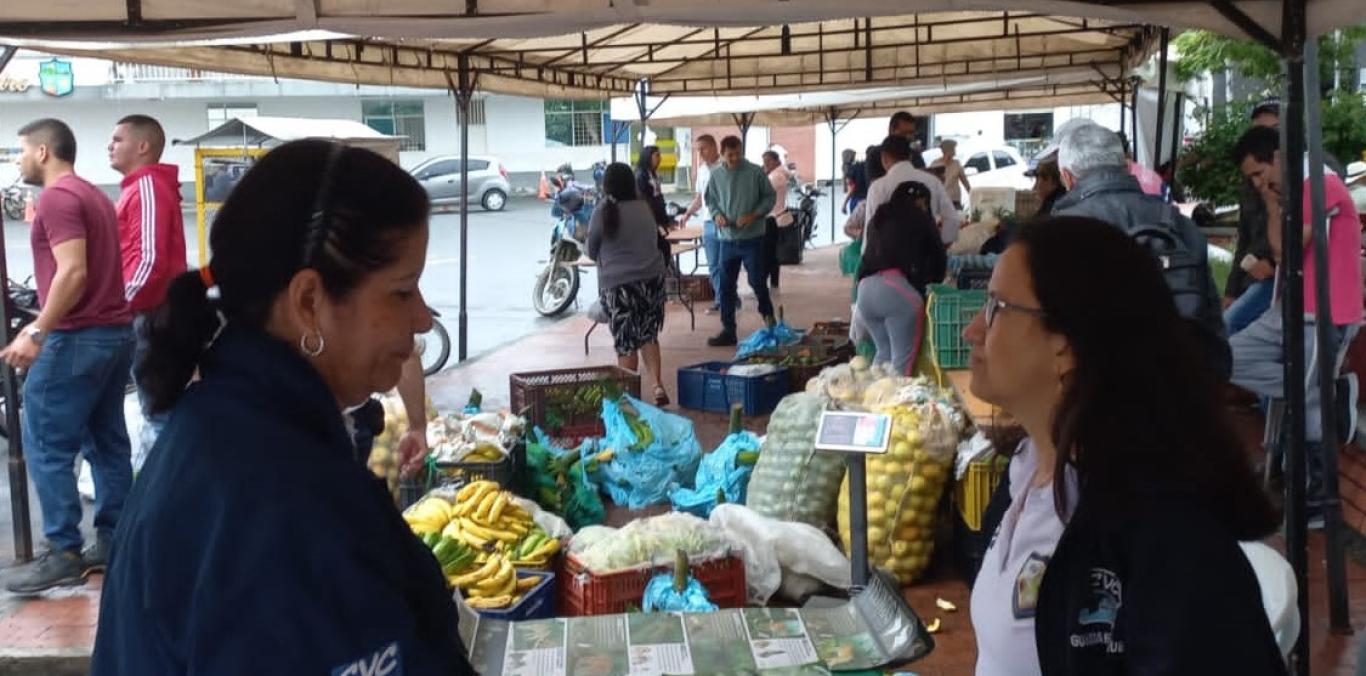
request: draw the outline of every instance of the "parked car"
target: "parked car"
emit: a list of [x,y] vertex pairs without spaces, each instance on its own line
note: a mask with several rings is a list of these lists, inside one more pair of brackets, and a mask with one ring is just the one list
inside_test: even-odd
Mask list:
[[[985,147],[960,144],[955,157],[963,164],[965,174],[973,187],[1006,187],[1018,190],[1030,190],[1034,182],[1024,175],[1028,165],[1015,148],[1007,145]],[[926,150],[923,155],[928,165],[941,156],[941,151],[937,147]]]
[[[485,156],[471,156],[468,161],[468,177],[471,185],[467,197],[470,204],[477,204],[487,211],[500,211],[504,209],[511,189],[506,170],[496,158]],[[461,158],[457,156],[440,156],[431,158],[415,166],[410,172],[426,190],[433,205],[458,204],[461,193]]]

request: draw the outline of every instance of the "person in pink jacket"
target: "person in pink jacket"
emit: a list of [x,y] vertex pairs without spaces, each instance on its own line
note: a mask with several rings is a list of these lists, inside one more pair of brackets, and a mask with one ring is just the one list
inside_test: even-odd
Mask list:
[[[118,221],[125,299],[134,315],[134,332],[137,339],[132,370],[137,373],[146,350],[145,323],[149,314],[163,303],[171,280],[187,269],[185,236],[177,165],[160,163],[166,139],[162,126],[152,117],[135,114],[120,118],[113,131],[108,149],[111,168],[123,174],[121,194],[116,206]],[[139,387],[140,400],[146,420],[134,458],[142,459],[165,422],[165,415],[149,416]]]

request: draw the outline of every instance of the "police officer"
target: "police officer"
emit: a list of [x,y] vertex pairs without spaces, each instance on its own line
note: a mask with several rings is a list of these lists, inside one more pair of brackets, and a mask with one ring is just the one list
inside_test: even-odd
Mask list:
[[115,536],[92,663],[94,674],[275,674],[334,673],[473,674],[458,633],[456,606],[436,561],[404,524],[383,485],[357,461],[342,412],[395,385],[417,335],[430,327],[431,316],[418,288],[428,242],[428,201],[422,188],[400,168],[372,152],[319,141],[297,141],[271,151],[247,173],[218,214],[211,235],[212,265],[177,276],[151,323],[149,356],[138,374],[155,410],[172,414],[136,483]]

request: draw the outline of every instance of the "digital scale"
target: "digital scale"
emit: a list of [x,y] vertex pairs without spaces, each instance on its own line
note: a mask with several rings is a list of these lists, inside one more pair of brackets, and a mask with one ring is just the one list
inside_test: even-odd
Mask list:
[[892,417],[886,414],[846,411],[823,411],[817,428],[815,448],[819,450],[845,453],[849,472],[851,577],[854,587],[863,587],[868,584],[869,576],[867,532],[867,497],[865,456],[869,454],[886,454],[891,437]]

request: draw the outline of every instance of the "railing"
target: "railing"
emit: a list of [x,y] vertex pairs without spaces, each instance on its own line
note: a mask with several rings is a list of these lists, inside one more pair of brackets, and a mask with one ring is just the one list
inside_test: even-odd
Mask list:
[[252,80],[269,79],[258,76],[232,74],[198,69],[119,62],[113,62],[110,67],[110,81],[118,83],[149,82],[193,82],[235,80]]

